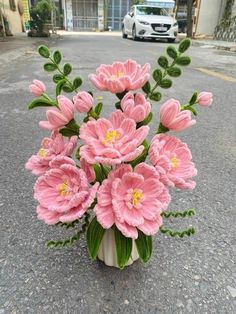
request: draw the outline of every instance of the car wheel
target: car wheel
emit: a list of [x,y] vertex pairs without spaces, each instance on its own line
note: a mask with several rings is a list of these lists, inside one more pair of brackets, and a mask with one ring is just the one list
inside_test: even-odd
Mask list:
[[136,29],[135,25],[133,25],[132,34],[132,38],[135,42],[136,41],[138,40],[138,37],[136,35]]
[[176,38],[169,38],[167,39],[169,43],[171,43],[175,42]]
[[122,25],[122,38],[126,38],[125,39],[128,37],[124,30],[124,25]]

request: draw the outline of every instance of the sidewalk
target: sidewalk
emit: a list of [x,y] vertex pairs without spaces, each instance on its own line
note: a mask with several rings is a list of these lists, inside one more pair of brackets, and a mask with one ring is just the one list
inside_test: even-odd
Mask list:
[[27,33],[17,33],[19,34],[14,34],[14,36],[9,36],[5,38],[1,37],[0,38],[0,67],[6,66],[9,63],[17,59],[22,56],[29,54],[33,54],[36,53],[36,47],[41,44],[45,44],[47,45],[55,42],[55,41],[58,37],[58,35],[54,35],[48,38],[34,37],[27,37]]
[[212,48],[224,50],[234,52],[236,52],[236,42],[229,42],[220,40],[206,39],[193,39],[192,42],[193,46],[198,46],[204,48]]

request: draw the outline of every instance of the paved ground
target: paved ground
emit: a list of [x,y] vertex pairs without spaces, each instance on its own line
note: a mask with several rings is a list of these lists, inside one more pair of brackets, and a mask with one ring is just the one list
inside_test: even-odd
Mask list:
[[[53,85],[48,74],[41,71],[42,61],[36,54],[24,54],[14,61],[7,60],[1,65],[0,80],[1,157],[0,168],[0,207],[1,211],[0,244],[0,313],[109,313],[206,314],[231,314],[236,312],[235,225],[235,175],[234,171],[236,150],[235,145],[235,102],[236,54],[214,50],[209,48],[193,47],[190,52],[193,59],[192,65],[184,71],[183,79],[176,79],[172,89],[164,93],[163,101],[170,97],[176,97],[183,102],[188,99],[193,90],[211,90],[214,94],[214,104],[211,108],[200,111],[197,125],[181,134],[181,138],[189,144],[198,168],[197,187],[194,192],[172,193],[173,199],[170,209],[196,208],[197,214],[196,219],[176,222],[168,221],[171,227],[181,228],[191,223],[198,229],[196,236],[182,240],[168,238],[161,234],[156,235],[154,253],[150,262],[145,266],[137,262],[123,271],[106,267],[100,262],[89,261],[84,239],[74,247],[61,250],[47,250],[44,245],[45,239],[58,238],[71,234],[60,229],[46,226],[36,219],[35,209],[36,205],[31,194],[35,178],[24,169],[24,163],[38,148],[41,139],[46,133],[37,127],[38,121],[44,119],[44,110],[26,111],[26,105],[30,98],[27,87],[32,78],[45,79],[50,93]],[[51,45],[61,48],[66,60],[73,61],[75,72],[86,78],[101,62],[108,63],[118,59],[123,60],[133,58],[142,64],[148,61],[155,65],[157,56],[165,50],[167,44],[158,42],[135,42],[115,36],[84,35],[63,37]],[[111,111],[113,98],[106,93],[105,104],[106,116]],[[84,89],[92,89],[91,85],[86,81]],[[159,105],[154,105],[156,113]]]

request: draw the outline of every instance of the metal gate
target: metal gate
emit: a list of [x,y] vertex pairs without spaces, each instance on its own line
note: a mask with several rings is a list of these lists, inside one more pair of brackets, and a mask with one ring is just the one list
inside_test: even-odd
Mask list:
[[74,31],[81,30],[89,30],[98,28],[98,0],[72,0],[73,23],[73,29]]
[[107,26],[114,30],[120,30],[121,28],[122,22],[124,17],[129,10],[132,4],[130,3],[133,1],[129,0],[108,0],[108,11],[107,22]]

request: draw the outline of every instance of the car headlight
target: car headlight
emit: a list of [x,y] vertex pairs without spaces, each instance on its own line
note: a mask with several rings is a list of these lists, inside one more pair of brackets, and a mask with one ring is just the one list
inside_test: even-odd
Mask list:
[[145,25],[150,25],[150,23],[145,21],[139,20],[138,21],[139,23]]
[[171,26],[175,27],[178,26],[178,23],[176,22]]

